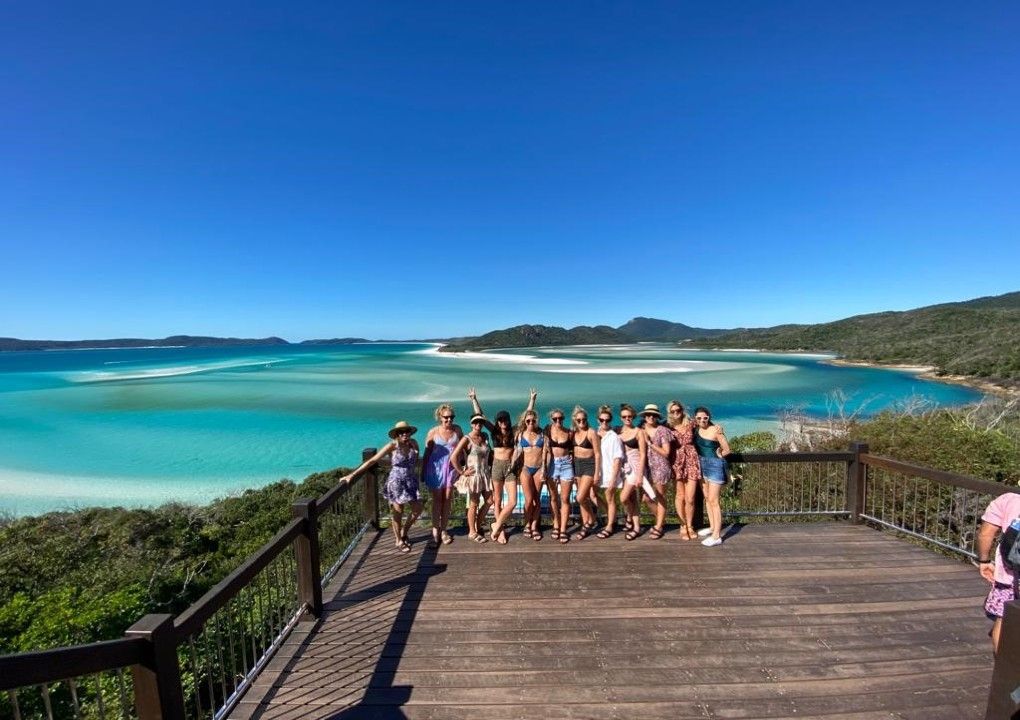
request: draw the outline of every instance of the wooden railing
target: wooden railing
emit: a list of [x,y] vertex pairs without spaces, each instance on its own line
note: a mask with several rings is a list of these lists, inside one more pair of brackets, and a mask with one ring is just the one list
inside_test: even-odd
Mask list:
[[[177,618],[150,614],[128,629],[123,639],[81,646],[0,657],[0,689],[12,718],[136,718],[140,720],[219,720],[232,710],[298,622],[322,616],[322,590],[367,530],[379,527],[379,485],[375,466],[348,485],[336,486],[319,498],[294,502],[293,519],[260,549]],[[865,444],[854,443],[849,452],[732,454],[730,461],[736,482],[728,494],[725,513],[732,517],[785,520],[807,517],[838,517],[901,533],[937,548],[971,558],[982,510],[993,497],[1012,490],[1007,486],[872,455]],[[1010,693],[1020,692],[1020,601],[1008,604],[989,694],[987,720],[1013,717],[1019,706]],[[371,458],[375,449],[365,449],[363,459]]]

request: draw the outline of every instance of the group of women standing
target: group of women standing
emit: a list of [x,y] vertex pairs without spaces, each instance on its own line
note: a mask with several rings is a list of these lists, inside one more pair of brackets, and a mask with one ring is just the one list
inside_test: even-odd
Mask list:
[[[550,424],[542,429],[535,407],[537,392],[532,388],[527,406],[514,425],[509,412],[501,409],[491,421],[485,416],[474,388],[467,391],[473,410],[467,434],[456,424],[453,406],[444,403],[435,410],[436,425],[426,433],[424,454],[413,436],[418,429],[401,420],[389,432],[390,441],[341,482],[347,482],[389,454],[392,465],[382,493],[390,505],[396,548],[409,552],[408,531],[423,511],[416,467],[421,456],[422,480],[432,495],[432,546],[453,542],[447,528],[455,489],[468,495],[467,521],[470,540],[507,544],[506,526],[517,503],[518,487],[523,491],[523,534],[535,541],[543,540],[540,497],[543,485],[548,488],[553,540],[568,544],[572,492],[575,488],[582,526],[572,537],[579,541],[593,534],[605,540],[616,532],[617,490],[625,518],[625,538],[632,541],[642,535],[640,508],[642,500],[653,510],[655,522],[646,535],[653,539],[662,538],[668,513],[666,491],[670,483],[676,483],[675,510],[682,522],[681,537],[689,541],[701,536],[703,546],[721,544],[722,517],[719,497],[727,478],[726,456],[731,452],[722,427],[713,423],[708,408],[698,407],[690,419],[680,401],[669,401],[665,423],[657,405],[648,404],[639,412],[630,404],[620,404],[620,425],[615,427],[613,410],[605,404],[596,412],[597,426],[591,426],[586,410],[577,405],[569,417],[559,408],[548,413]],[[696,532],[693,526],[696,489],[702,485],[709,527]],[[494,519],[487,535],[481,525],[493,505]],[[604,510],[605,526],[599,527],[599,510]]]

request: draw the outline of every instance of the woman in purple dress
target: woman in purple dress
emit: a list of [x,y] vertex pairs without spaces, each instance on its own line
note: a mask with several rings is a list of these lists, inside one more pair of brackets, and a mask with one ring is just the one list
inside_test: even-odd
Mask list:
[[[391,440],[373,456],[352,472],[340,479],[341,483],[349,483],[359,474],[382,459],[387,455],[391,455],[391,468],[383,489],[383,495],[390,504],[391,510],[391,528],[394,532],[396,548],[405,553],[411,551],[408,536],[409,531],[422,512],[418,477],[416,467],[419,454],[419,444],[411,437],[418,430],[404,421],[398,421],[388,433]],[[405,505],[410,505],[410,512],[405,522],[403,515]]]
[[463,436],[463,432],[459,426],[454,424],[455,414],[451,404],[442,404],[436,410],[434,414],[439,424],[428,431],[423,459],[423,479],[432,496],[432,536],[430,544],[435,547],[440,543],[449,544],[454,541],[447,531],[456,475],[451,462],[452,454]]

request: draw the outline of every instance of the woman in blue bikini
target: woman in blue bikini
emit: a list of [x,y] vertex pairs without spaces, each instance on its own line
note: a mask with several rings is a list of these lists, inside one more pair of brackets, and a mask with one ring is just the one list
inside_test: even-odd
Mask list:
[[545,439],[538,423],[538,414],[533,410],[525,410],[520,419],[517,436],[517,448],[522,466],[520,472],[520,480],[524,493],[524,534],[539,542],[542,538],[540,523],[540,494],[544,479],[543,454],[544,456]]

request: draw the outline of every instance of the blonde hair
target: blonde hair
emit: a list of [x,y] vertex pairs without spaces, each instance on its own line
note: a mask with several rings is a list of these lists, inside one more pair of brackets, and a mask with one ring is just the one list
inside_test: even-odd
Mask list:
[[635,416],[635,420],[638,413],[635,408],[631,405],[627,403],[620,403],[620,411],[621,415],[624,411],[629,411]]
[[526,427],[525,423],[528,418],[533,416],[536,421],[536,425],[538,425],[538,413],[534,410],[525,410],[519,415],[517,427],[519,431],[523,431]]
[[551,420],[553,415],[557,413],[565,417],[565,414],[563,410],[559,408],[554,408],[549,411],[547,416]]
[[443,414],[448,411],[452,414],[456,414],[455,413],[453,406],[445,403],[440,405],[435,409],[434,414],[436,421],[440,421]]
[[678,408],[680,412],[681,418],[686,418],[686,411],[683,405],[680,401],[676,400],[670,400],[667,405],[667,412],[674,408]]
[[588,420],[588,413],[585,408],[576,404],[571,414],[572,424],[576,421],[576,417],[578,414],[583,415],[585,426],[589,425]]
[[612,409],[609,405],[602,405],[598,407],[597,415],[600,415],[604,413],[608,413],[611,417],[615,415]]

